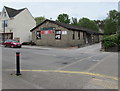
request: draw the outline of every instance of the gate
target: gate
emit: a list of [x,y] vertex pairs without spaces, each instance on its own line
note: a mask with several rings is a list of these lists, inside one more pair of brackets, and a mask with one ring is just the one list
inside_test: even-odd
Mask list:
[[13,33],[2,33],[1,32],[0,37],[3,42],[8,39],[13,39]]

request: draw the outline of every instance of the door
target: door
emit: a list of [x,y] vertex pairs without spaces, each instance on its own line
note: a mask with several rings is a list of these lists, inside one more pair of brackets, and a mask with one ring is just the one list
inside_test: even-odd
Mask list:
[[13,39],[13,33],[2,33],[2,40],[5,41],[9,39]]

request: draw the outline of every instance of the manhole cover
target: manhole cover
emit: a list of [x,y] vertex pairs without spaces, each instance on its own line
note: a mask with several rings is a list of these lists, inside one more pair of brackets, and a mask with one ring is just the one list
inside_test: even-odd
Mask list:
[[68,62],[64,62],[61,64],[68,64]]

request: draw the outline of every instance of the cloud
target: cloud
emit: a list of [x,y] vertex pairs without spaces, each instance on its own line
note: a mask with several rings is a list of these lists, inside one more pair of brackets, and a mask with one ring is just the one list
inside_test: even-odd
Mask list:
[[120,0],[0,0],[3,2],[118,2]]
[[69,18],[74,17],[75,17],[79,19],[83,17],[86,17],[93,20],[96,19],[94,20],[101,19],[105,19],[106,16],[107,18],[107,13],[111,10],[115,9],[117,10],[118,6],[117,8],[118,3],[114,2],[99,2],[101,3],[97,2],[68,2],[70,3],[64,2],[41,2],[43,3],[39,2],[3,2],[3,7],[4,5],[6,6],[17,9],[25,8],[25,7],[29,9],[29,10],[33,16],[34,17],[44,16],[45,17],[49,19],[52,18],[54,20],[56,19],[59,14],[65,13],[69,15],[71,17]]

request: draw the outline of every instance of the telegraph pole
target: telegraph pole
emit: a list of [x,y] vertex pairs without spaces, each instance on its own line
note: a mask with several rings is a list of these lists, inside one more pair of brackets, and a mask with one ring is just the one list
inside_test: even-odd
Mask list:
[[5,34],[5,20],[2,22],[4,22],[3,27],[3,31]]
[[3,43],[5,40],[5,20],[3,20]]

